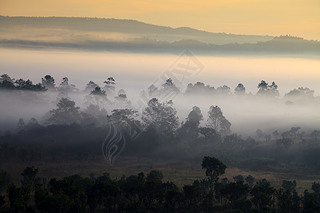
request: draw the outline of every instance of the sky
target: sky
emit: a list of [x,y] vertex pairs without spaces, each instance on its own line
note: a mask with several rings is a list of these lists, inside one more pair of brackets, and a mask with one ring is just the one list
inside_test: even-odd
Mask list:
[[0,15],[13,16],[45,16],[90,17],[132,19],[148,23],[159,25],[175,27],[189,27],[212,32],[220,32],[240,34],[271,35],[271,36],[288,35],[292,35],[314,40],[320,40],[320,0],[229,0],[225,1],[219,0],[163,0],[159,1],[151,0],[27,0],[0,0]]

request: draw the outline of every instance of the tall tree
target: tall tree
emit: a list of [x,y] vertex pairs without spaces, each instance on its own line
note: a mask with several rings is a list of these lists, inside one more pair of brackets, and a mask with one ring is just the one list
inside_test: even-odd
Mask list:
[[219,176],[224,174],[225,173],[226,165],[216,158],[207,156],[203,158],[202,164],[202,168],[205,169],[206,169],[206,177],[207,175],[210,183],[210,188],[212,192],[213,190],[213,184],[217,182],[219,178]]
[[196,94],[207,95],[211,95],[215,92],[215,88],[210,86],[211,85],[205,85],[205,84],[201,82],[198,82],[193,85],[194,84],[190,83],[187,86],[187,90],[186,88],[185,94],[198,95]]
[[258,85],[258,89],[259,89],[257,93],[257,95],[260,95],[270,97],[275,97],[279,96],[278,86],[277,86],[275,82],[271,82],[273,83],[270,85],[266,82],[263,79]]
[[103,90],[98,86],[94,88],[90,93],[92,95],[102,96],[106,96],[106,92]]
[[111,104],[111,102],[107,97],[106,91],[101,89],[99,86],[96,86],[90,93],[90,94],[85,97],[86,103],[86,105],[95,105],[101,108],[103,108],[107,105]]
[[8,76],[10,75],[4,74],[3,73],[0,77],[0,88],[9,89],[15,88],[14,83],[14,79],[10,79],[12,78]]
[[168,79],[167,79],[165,83],[162,86],[162,87],[159,92],[160,92],[160,96],[159,99],[164,100],[166,100],[168,96],[170,98],[175,96],[176,95],[180,92],[179,88],[174,84],[171,78],[170,78]]
[[72,92],[77,92],[78,90],[74,84],[69,84],[69,79],[66,77],[64,77],[58,88],[58,90],[65,93]]
[[114,125],[120,128],[124,128],[125,129],[130,130],[130,128],[134,128],[137,125],[139,125],[141,129],[141,125],[139,120],[137,120],[138,116],[138,112],[134,110],[130,109],[115,109],[111,112],[113,113],[109,116],[108,117],[108,121]]
[[208,127],[210,127],[214,129],[219,133],[222,135],[226,135],[230,133],[231,132],[230,127],[231,127],[231,123],[224,117],[222,112],[220,108],[217,106],[211,106],[208,112]]
[[246,89],[242,83],[239,83],[235,89],[235,94],[241,96],[241,95],[245,95],[246,93]]
[[275,189],[271,186],[270,182],[265,179],[258,181],[255,186],[251,189],[252,200],[257,209],[259,210],[266,209],[264,210],[270,209],[274,201],[273,198],[274,192],[275,194]]
[[195,106],[194,106],[188,116],[185,123],[183,123],[181,128],[179,130],[179,135],[183,137],[189,138],[191,138],[189,139],[198,137],[200,121],[203,120],[203,116],[199,107]]
[[225,85],[221,86],[219,86],[216,90],[217,94],[222,95],[226,96],[224,95],[230,95],[231,94],[230,87],[229,87]]
[[92,125],[92,124],[99,127],[106,125],[108,120],[107,113],[107,111],[103,108],[101,108],[97,105],[90,104],[87,108],[86,107],[82,113],[83,120],[83,124]]
[[108,77],[106,81],[103,82],[106,84],[104,88],[104,89],[108,95],[110,95],[114,96],[116,83],[114,78],[112,77]]
[[118,92],[118,96],[115,97],[115,100],[113,104],[115,108],[120,108],[124,109],[128,108],[132,108],[131,103],[131,102],[127,97],[125,90],[121,89]]
[[89,81],[89,84],[88,82],[84,91],[86,92],[90,92],[96,88],[97,87],[99,87],[99,85],[92,81]]
[[79,111],[80,108],[75,106],[75,102],[66,98],[61,98],[57,104],[57,108],[50,111],[50,115],[51,115],[48,121],[53,124],[65,124],[80,123],[81,119],[81,115]]
[[22,79],[20,79],[15,81],[15,86],[17,89],[24,90],[41,91],[45,91],[46,89],[43,85],[39,83],[35,85],[31,82],[33,81],[28,80],[26,81]]
[[147,127],[152,127],[156,129],[159,133],[165,136],[170,136],[168,137],[175,135],[178,125],[178,118],[176,115],[177,111],[172,106],[172,102],[163,103],[159,103],[157,98],[153,98],[148,102],[148,106],[146,108],[143,112],[142,117],[142,119]]
[[46,75],[43,79],[42,77],[42,82],[43,86],[47,88],[48,90],[52,90],[51,91],[56,89],[55,86],[55,82],[54,78],[50,75]]
[[289,93],[285,94],[284,98],[290,101],[295,101],[300,102],[309,101],[314,99],[314,90],[312,90],[308,88],[298,87],[300,88],[289,91]]

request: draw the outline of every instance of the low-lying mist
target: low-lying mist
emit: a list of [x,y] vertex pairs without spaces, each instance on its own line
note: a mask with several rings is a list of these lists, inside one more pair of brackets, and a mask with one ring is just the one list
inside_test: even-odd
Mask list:
[[[57,108],[57,104],[61,98],[65,97],[75,102],[76,107],[80,107],[80,111],[86,111],[90,105],[96,105],[101,109],[105,109],[108,115],[112,115],[112,110],[128,108],[138,111],[140,117],[147,106],[149,100],[153,98],[158,98],[159,102],[165,102],[172,101],[172,106],[176,109],[180,124],[185,122],[188,115],[194,106],[199,107],[203,116],[200,126],[207,127],[208,113],[210,106],[216,106],[220,107],[224,115],[231,124],[231,132],[246,136],[255,136],[257,129],[261,129],[270,134],[276,130],[287,130],[294,126],[299,126],[306,131],[311,131],[320,127],[320,115],[319,111],[320,101],[319,97],[314,96],[314,91],[307,88],[294,88],[283,97],[279,97],[277,87],[274,95],[271,91],[269,84],[264,95],[260,87],[255,94],[246,92],[246,88],[242,85],[240,92],[236,89],[234,92],[227,86],[216,87],[213,85],[206,85],[200,82],[195,82],[188,85],[185,90],[175,91],[170,87],[166,88],[169,82],[172,86],[176,87],[173,81],[162,82],[159,87],[152,89],[152,83],[149,88],[143,90],[149,95],[141,97],[142,91],[127,91],[117,86],[121,79],[114,82],[111,93],[106,82],[100,88],[102,92],[107,92],[104,98],[98,97],[92,93],[97,85],[87,84],[86,89],[82,90],[69,83],[67,78],[68,91],[64,90],[63,82],[53,90],[36,91],[2,88],[0,91],[0,108],[1,132],[3,133],[7,130],[14,131],[20,118],[26,122],[34,117],[41,125],[46,125],[51,124],[47,121],[50,116],[50,110]],[[124,95],[124,99],[119,99],[120,95]],[[163,91],[165,87],[167,91]]]
[[186,49],[180,56],[112,53],[52,51],[34,51],[1,49],[0,58],[2,69],[0,80],[0,152],[2,159],[39,160],[73,159],[80,160],[103,158],[111,163],[120,154],[125,156],[197,161],[206,155],[215,156],[230,166],[252,169],[279,169],[285,165],[294,169],[298,168],[318,170],[320,164],[318,159],[320,131],[319,65],[319,61],[299,58],[229,57],[198,57]]

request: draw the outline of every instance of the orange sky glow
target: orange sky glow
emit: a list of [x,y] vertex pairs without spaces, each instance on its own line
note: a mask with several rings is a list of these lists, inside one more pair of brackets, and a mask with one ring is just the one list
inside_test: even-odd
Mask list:
[[56,0],[0,0],[0,15],[17,16],[61,16],[115,18],[124,19],[133,19],[152,24],[176,27],[180,27],[185,26],[212,32],[221,32],[241,34],[246,34],[269,35],[275,36],[282,35],[291,35],[303,37],[307,39],[320,40],[320,0],[230,0],[226,1],[216,0],[164,0],[160,1],[148,0]]

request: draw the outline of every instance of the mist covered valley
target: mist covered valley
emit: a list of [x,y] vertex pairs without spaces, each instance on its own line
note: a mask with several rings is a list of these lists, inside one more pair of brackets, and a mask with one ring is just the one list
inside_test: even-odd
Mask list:
[[[110,185],[120,187],[124,193],[126,182],[130,188],[132,178],[138,177],[144,181],[143,189],[148,193],[152,190],[147,187],[156,178],[161,177],[157,186],[163,185],[162,178],[166,181],[172,181],[183,189],[174,189],[186,200],[188,186],[197,187],[210,183],[199,166],[204,156],[214,156],[228,167],[220,182],[215,183],[215,202],[219,204],[219,184],[232,187],[234,183],[247,186],[247,179],[252,195],[254,188],[268,182],[264,178],[268,178],[280,193],[285,183],[294,185],[294,197],[302,196],[303,190],[314,188],[319,177],[320,161],[318,157],[320,152],[319,71],[320,64],[318,60],[308,58],[245,56],[199,56],[187,49],[179,55],[68,51],[64,50],[35,50],[5,49],[0,50],[1,73],[0,78],[0,138],[1,178],[10,173],[13,183],[19,183],[20,172],[38,172],[38,167],[44,183],[54,189],[55,179],[51,179],[49,185],[44,182],[53,177],[64,178],[57,181],[66,182],[68,187],[73,187],[69,180],[85,181],[89,178],[83,178],[74,174],[90,177],[91,185],[86,186],[88,190],[104,181],[108,183],[100,188],[107,189]],[[63,205],[59,200],[55,203],[43,205],[45,209]],[[110,204],[106,201],[96,209],[110,208]],[[107,191],[101,195],[102,201],[107,196],[114,197]],[[209,185],[205,185],[201,193],[208,194]],[[45,199],[57,196],[56,192],[49,193]],[[159,204],[156,198],[147,209]],[[182,203],[173,208],[186,208]],[[240,181],[246,176],[246,183]],[[124,205],[115,208],[129,208]],[[282,179],[290,180],[281,184]],[[236,193],[233,188],[229,193]]]
[[142,0],[136,1],[66,0],[42,1],[0,0],[0,212],[90,213],[111,212],[159,212],[276,213],[320,213],[320,31],[319,0],[293,1],[244,0],[222,1],[158,1]]
[[[316,129],[320,122],[320,114],[318,110],[320,85],[318,84],[320,76],[317,72],[320,64],[317,60],[297,58],[247,57],[207,57],[187,54],[183,52],[179,55],[155,55],[112,53],[53,51],[33,51],[5,49],[1,49],[2,74],[8,74],[14,81],[20,79],[30,80],[35,83],[40,83],[43,76],[50,75],[54,78],[57,89],[41,92],[37,95],[28,95],[28,91],[21,91],[1,90],[1,111],[1,131],[13,130],[20,117],[26,120],[34,117],[42,124],[46,123],[45,114],[55,107],[62,91],[59,87],[64,77],[68,77],[68,84],[73,85],[73,91],[66,94],[82,110],[86,109],[90,104],[87,99],[94,88],[87,88],[90,80],[105,91],[107,77],[115,78],[115,87],[112,94],[106,94],[109,103],[104,103],[98,107],[106,109],[109,115],[114,107],[114,98],[119,92],[124,92],[133,109],[139,109],[140,113],[147,104],[149,99],[154,98],[149,91],[151,85],[159,89],[164,85],[167,79],[171,79],[178,90],[161,101],[165,102],[171,100],[179,118],[179,122],[184,122],[193,106],[198,106],[202,111],[204,118],[201,122],[203,126],[207,125],[207,111],[211,105],[219,106],[232,125],[231,130],[235,133],[246,136],[254,136],[256,129],[262,129],[269,131],[288,128],[292,126],[299,126],[309,129]],[[258,84],[263,80],[270,85],[275,82],[277,86],[277,93],[272,97],[257,95],[259,91]],[[244,87],[244,95],[235,95],[235,89],[240,82]],[[195,86],[196,93],[192,92],[187,96],[189,83]],[[191,69],[178,67],[189,63]],[[304,88],[309,90],[298,92],[299,88]],[[10,95],[11,91],[21,95]],[[148,93],[146,97],[141,96],[143,92]],[[157,99],[159,94],[154,94]]]

